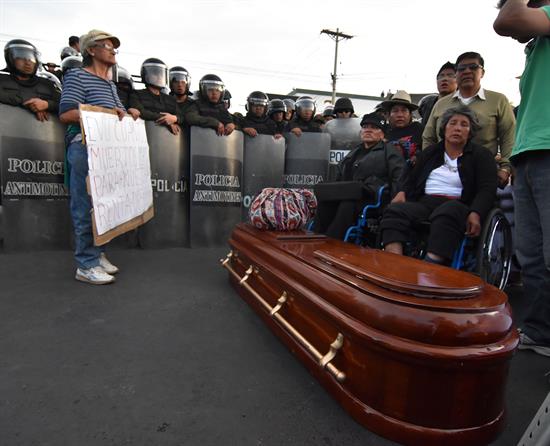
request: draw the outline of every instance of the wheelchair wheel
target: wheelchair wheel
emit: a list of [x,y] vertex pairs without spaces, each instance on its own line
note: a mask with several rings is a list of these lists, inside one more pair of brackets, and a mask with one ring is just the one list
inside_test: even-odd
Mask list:
[[477,263],[477,272],[481,278],[490,284],[502,289],[506,286],[512,262],[512,234],[510,225],[503,212],[499,209],[493,209],[487,217],[483,228],[479,238],[476,257]]

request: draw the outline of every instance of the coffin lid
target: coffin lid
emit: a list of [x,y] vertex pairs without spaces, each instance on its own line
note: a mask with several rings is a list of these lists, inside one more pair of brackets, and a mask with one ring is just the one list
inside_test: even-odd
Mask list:
[[401,261],[402,257],[394,254],[373,250],[363,250],[343,251],[327,245],[324,249],[314,251],[313,255],[320,260],[355,276],[359,279],[368,281],[386,289],[419,297],[442,299],[465,299],[475,297],[483,290],[484,284],[479,277],[452,269],[419,261],[405,263]]

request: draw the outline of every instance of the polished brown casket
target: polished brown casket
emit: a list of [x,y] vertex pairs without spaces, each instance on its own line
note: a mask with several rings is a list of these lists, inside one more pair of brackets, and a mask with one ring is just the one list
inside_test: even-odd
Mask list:
[[360,423],[377,434],[405,445],[488,445],[503,430],[505,419],[505,390],[510,360],[518,343],[518,336],[505,294],[470,274],[381,251],[362,248],[312,233],[260,231],[248,224],[239,224],[229,240],[231,251],[221,264],[228,269],[231,282],[238,292],[341,405]]

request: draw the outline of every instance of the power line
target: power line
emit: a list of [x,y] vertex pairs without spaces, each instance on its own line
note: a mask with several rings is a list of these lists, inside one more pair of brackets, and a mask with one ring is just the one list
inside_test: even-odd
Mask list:
[[335,47],[334,70],[331,75],[332,81],[332,104],[336,103],[335,102],[336,94],[337,70],[338,48],[338,44],[340,40],[348,40],[353,38],[354,36],[343,33],[339,31],[338,27],[337,30],[333,31],[327,29],[323,29],[320,34],[325,34],[332,38],[335,42]]

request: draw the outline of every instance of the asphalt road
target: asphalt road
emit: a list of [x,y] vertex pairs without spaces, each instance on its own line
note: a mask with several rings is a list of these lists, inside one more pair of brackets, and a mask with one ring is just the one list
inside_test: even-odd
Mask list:
[[[0,446],[172,445],[315,446],[381,446],[394,444],[375,435],[353,421],[323,389],[229,286],[226,273],[216,261],[225,254],[225,249],[169,249],[165,250],[115,250],[109,256],[122,269],[114,285],[96,287],[75,282],[71,252],[47,252],[0,255]],[[528,352],[518,352],[512,361],[508,392],[508,428],[493,445],[515,445],[550,389],[547,373],[550,369],[550,359]],[[508,291],[518,323],[523,316],[526,304],[518,288]]]

